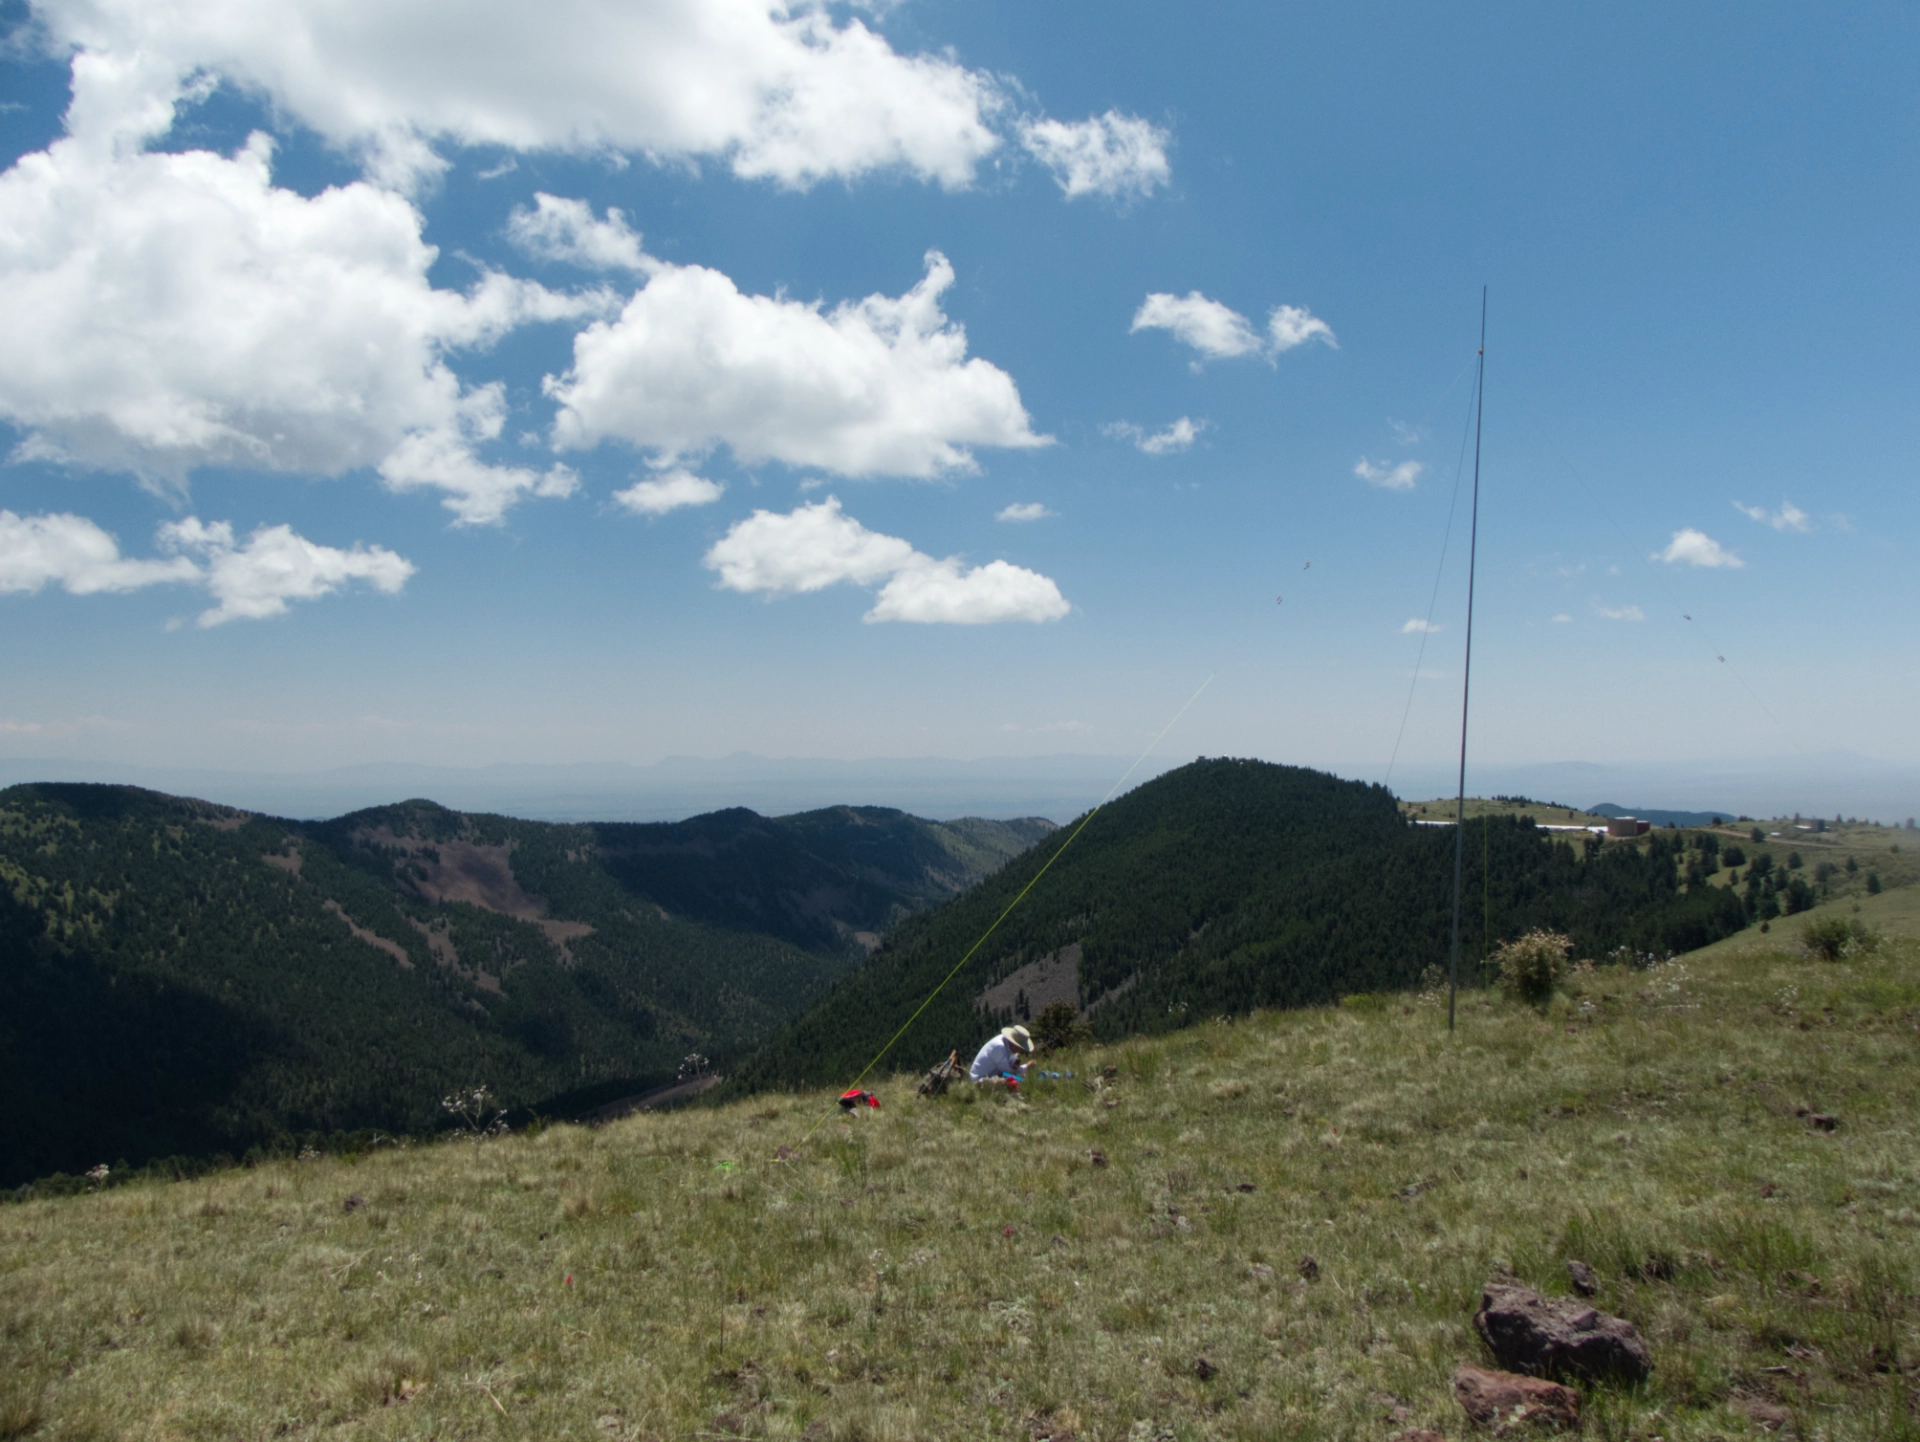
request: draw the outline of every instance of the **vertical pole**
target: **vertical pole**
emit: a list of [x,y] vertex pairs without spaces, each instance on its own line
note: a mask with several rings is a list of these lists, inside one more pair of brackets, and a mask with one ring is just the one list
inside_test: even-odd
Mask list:
[[1490,975],[1489,968],[1491,937],[1491,914],[1490,881],[1491,874],[1490,849],[1491,815],[1483,823],[1483,926],[1482,959],[1479,970],[1482,984],[1485,985]]
[[1483,415],[1487,292],[1483,285],[1481,336],[1476,381],[1475,455],[1470,537],[1469,580],[1463,684],[1461,738],[1456,815],[1456,851],[1454,873],[1452,931],[1449,973],[1448,1026],[1450,1032],[1454,1030],[1460,947],[1460,918],[1464,841],[1464,783],[1467,749],[1468,702],[1470,689],[1471,649],[1475,569],[1477,553],[1477,515],[1481,449],[1481,423]]

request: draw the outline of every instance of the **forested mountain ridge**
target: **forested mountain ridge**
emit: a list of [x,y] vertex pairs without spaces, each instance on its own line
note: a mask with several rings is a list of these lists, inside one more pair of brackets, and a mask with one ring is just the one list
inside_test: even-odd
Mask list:
[[739,810],[654,826],[556,825],[458,813],[418,800],[316,823],[287,821],[126,787],[38,784],[0,790],[0,1096],[0,1182],[109,1161],[239,1150],[292,1132],[430,1127],[446,1091],[483,1082],[509,1107],[600,1085],[662,1077],[691,1049],[721,1054],[749,1046],[855,964],[877,932],[911,911],[960,890],[1051,828],[1046,821],[931,823],[879,808],[841,808],[778,819]]
[[[907,1031],[887,1064],[911,1068],[977,1044],[988,1028],[1008,1018],[986,1000],[1030,976],[1070,969],[1072,994],[1102,1037],[1170,1029],[1202,1016],[1328,1001],[1349,994],[1407,987],[1448,954],[1455,833],[1406,822],[1387,790],[1305,769],[1232,759],[1202,760],[1154,779],[1096,813],[1066,853]],[[1744,926],[1740,898],[1721,888],[1683,889],[1678,841],[1657,834],[1638,844],[1570,844],[1525,822],[1499,818],[1467,825],[1463,947],[1470,962],[1495,942],[1540,925],[1571,933],[1580,955],[1601,956],[1618,947],[1684,951]],[[856,1074],[1076,830],[1072,823],[969,892],[899,925],[867,966],[850,974],[767,1040],[735,1074],[738,1089],[828,1081]]]
[[872,939],[912,912],[956,895],[1053,830],[1053,823],[1033,818],[1008,822],[970,818],[934,824],[885,808],[840,806],[772,820],[738,807],[668,824],[603,823],[592,826],[602,863],[614,875],[676,914],[725,926],[745,926],[816,949],[842,948],[863,934]]

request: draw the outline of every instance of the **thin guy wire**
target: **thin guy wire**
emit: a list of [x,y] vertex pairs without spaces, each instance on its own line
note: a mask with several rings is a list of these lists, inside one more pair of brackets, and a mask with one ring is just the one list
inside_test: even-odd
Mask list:
[[1461,480],[1464,474],[1465,452],[1472,425],[1471,407],[1463,421],[1462,438],[1457,458],[1446,526],[1427,613],[1402,719],[1390,757],[1390,761],[1382,785],[1390,788],[1391,777],[1397,763],[1397,754],[1403,742],[1428,642],[1432,633],[1432,622],[1450,543],[1451,529],[1456,512]]
[[1460,914],[1464,845],[1464,784],[1467,750],[1474,587],[1477,557],[1477,515],[1481,449],[1481,426],[1484,404],[1484,390],[1487,290],[1483,287],[1480,357],[1476,386],[1475,449],[1466,628],[1463,670],[1461,737],[1456,822],[1456,852],[1454,874],[1452,936],[1449,973],[1448,1032],[1454,1029],[1460,935]]

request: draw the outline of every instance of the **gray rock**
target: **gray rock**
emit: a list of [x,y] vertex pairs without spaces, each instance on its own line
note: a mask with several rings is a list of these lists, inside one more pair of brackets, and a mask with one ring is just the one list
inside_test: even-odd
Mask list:
[[1570,1259],[1567,1263],[1571,1284],[1575,1292],[1584,1297],[1591,1297],[1597,1294],[1599,1285],[1597,1276],[1592,1267],[1583,1261]]
[[1578,1376],[1585,1379],[1637,1383],[1649,1377],[1653,1366],[1647,1344],[1631,1323],[1570,1298],[1546,1299],[1526,1287],[1494,1281],[1487,1284],[1473,1324],[1505,1368],[1538,1377]]

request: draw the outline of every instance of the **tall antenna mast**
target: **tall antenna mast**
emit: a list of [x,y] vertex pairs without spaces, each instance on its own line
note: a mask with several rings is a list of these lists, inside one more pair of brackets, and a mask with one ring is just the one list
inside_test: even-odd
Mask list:
[[1469,575],[1460,752],[1456,814],[1456,850],[1454,872],[1451,949],[1449,970],[1448,1025],[1450,1033],[1454,1029],[1460,946],[1460,921],[1464,841],[1464,782],[1466,766],[1475,568],[1477,553],[1477,518],[1481,447],[1481,422],[1484,404],[1484,387],[1487,291],[1483,285],[1481,331],[1476,378],[1475,450],[1470,538]]

